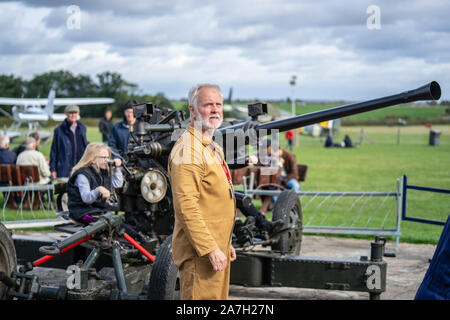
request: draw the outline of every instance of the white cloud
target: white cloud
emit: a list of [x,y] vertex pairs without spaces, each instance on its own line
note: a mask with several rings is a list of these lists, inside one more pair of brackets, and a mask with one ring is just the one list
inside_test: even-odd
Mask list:
[[[94,75],[107,70],[121,73],[129,81],[138,84],[142,91],[149,93],[163,92],[171,98],[183,97],[190,86],[195,82],[216,81],[226,90],[233,85],[235,98],[284,98],[290,95],[289,79],[295,73],[299,78],[297,91],[300,97],[318,99],[346,99],[357,100],[390,94],[409,89],[432,80],[439,80],[443,89],[443,98],[449,99],[444,88],[450,86],[450,24],[448,20],[449,11],[444,1],[380,1],[381,30],[366,29],[367,8],[373,1],[354,2],[329,0],[325,2],[271,1],[218,1],[206,5],[200,1],[184,1],[135,1],[132,6],[122,1],[46,1],[0,2],[0,28],[7,31],[0,34],[0,72],[25,77],[52,70],[65,69],[77,74],[81,73]],[[80,5],[81,13],[81,29],[72,31],[66,27],[67,15],[66,8],[72,4]]]

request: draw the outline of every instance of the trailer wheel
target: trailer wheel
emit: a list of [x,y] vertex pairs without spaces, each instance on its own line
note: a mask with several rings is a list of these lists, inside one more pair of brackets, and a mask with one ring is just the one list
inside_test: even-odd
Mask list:
[[300,201],[297,194],[293,191],[289,190],[284,190],[279,196],[274,206],[273,215],[272,220],[284,219],[284,228],[291,227],[295,228],[284,233],[283,233],[277,243],[276,243],[271,246],[272,250],[280,252],[284,254],[291,254],[298,255],[300,254],[302,235],[302,213]]
[[172,253],[172,235],[170,235],[162,244],[158,251],[151,271],[148,292],[148,299],[155,300],[180,300],[180,289],[178,269],[173,260]]
[[[6,276],[10,276],[12,272],[16,270],[17,260],[16,253],[13,241],[9,232],[4,225],[0,223],[0,272],[3,272]],[[7,291],[8,287],[0,281],[0,300],[7,299]]]
[[68,193],[61,193],[63,194],[58,194],[56,200],[57,208],[58,212],[69,211],[68,206]]

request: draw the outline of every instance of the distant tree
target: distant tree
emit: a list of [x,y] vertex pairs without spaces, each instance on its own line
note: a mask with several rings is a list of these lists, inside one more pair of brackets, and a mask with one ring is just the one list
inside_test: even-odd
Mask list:
[[26,96],[30,98],[41,97],[47,97],[51,88],[55,89],[57,97],[68,97],[75,93],[74,82],[75,84],[75,77],[70,71],[61,70],[57,71],[52,71],[37,75],[34,76],[31,80],[27,82],[26,87]]
[[[105,108],[112,109],[114,117],[122,117],[123,113],[123,106],[128,100],[140,102],[151,102],[155,104],[160,108],[169,108],[173,109],[173,106],[163,93],[158,93],[154,96],[146,94],[138,94],[138,85],[125,80],[120,73],[107,71],[97,74],[94,79],[87,75],[82,74],[76,75],[66,70],[58,70],[35,75],[31,80],[25,81],[20,78],[13,75],[0,75],[0,96],[9,97],[23,97],[34,98],[39,97],[43,98],[47,97],[51,88],[55,89],[56,97],[107,97],[115,99],[115,103],[111,106],[103,105],[92,105],[81,108],[81,117],[99,117],[103,116]],[[11,111],[9,106],[6,110]],[[58,113],[62,110],[56,110]]]
[[155,95],[146,95],[136,96],[135,100],[138,102],[143,103],[151,103],[156,104],[157,108],[162,109],[167,108],[174,109],[174,107],[171,102],[167,99],[163,93],[158,93]]
[[[12,75],[0,75],[0,97],[22,97],[25,93],[24,81],[20,77],[16,77]],[[11,111],[12,106],[2,106],[3,109],[8,112],[12,112]]]
[[89,75],[83,75],[79,75],[74,77],[71,87],[70,94],[73,97],[94,97],[99,96],[99,86],[93,81]]
[[15,77],[15,76],[11,74],[12,75],[0,75],[0,96],[5,97],[21,97],[24,93],[24,81],[19,77]]
[[122,116],[123,114],[122,108],[126,101],[131,100],[138,88],[138,86],[123,79],[119,73],[107,71],[96,75],[98,82],[99,89],[98,94],[101,96],[114,98],[116,102],[112,108],[114,116]]

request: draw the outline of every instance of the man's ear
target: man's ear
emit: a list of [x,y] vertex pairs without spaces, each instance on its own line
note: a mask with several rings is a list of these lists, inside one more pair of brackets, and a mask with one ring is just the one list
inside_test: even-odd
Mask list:
[[191,118],[194,120],[196,120],[196,115],[194,111],[194,107],[192,105],[188,105],[190,106],[188,107],[190,112]]

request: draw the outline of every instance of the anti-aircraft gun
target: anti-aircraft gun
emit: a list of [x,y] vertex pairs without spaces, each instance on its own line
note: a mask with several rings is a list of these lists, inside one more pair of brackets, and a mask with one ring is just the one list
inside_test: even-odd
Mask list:
[[[129,143],[126,163],[127,181],[120,196],[120,208],[126,212],[126,221],[140,232],[149,236],[167,236],[171,234],[173,226],[173,212],[172,197],[167,172],[167,158],[174,144],[188,124],[183,111],[160,110],[150,103],[134,105],[133,109],[137,122],[130,131],[131,137]],[[247,106],[251,120],[224,125],[215,132],[214,140],[224,148],[226,160],[230,168],[242,167],[248,164],[247,146],[254,144],[258,149],[260,137],[275,132],[281,132],[316,123],[374,110],[399,104],[422,100],[439,99],[441,92],[439,84],[434,81],[419,88],[393,95],[363,102],[346,105],[311,113],[264,123],[257,122],[258,116],[263,115],[267,112],[267,104],[257,103]],[[286,191],[281,197],[279,204],[274,206],[274,219],[290,220],[292,225],[285,225],[281,234],[268,235],[263,233],[263,238],[276,250],[299,253],[301,236],[301,208],[297,198]],[[258,219],[256,210],[250,200],[240,192],[236,191],[237,206],[247,216]],[[242,229],[243,234],[235,235],[237,239],[241,239],[241,245],[251,242],[251,236],[256,230],[252,227]],[[257,228],[256,232],[261,236],[261,231]],[[289,212],[290,218],[283,212]]]
[[[119,202],[119,210],[126,213],[122,216],[107,215],[96,224],[86,227],[65,240],[43,248],[43,254],[55,254],[61,252],[69,245],[94,233],[104,233],[110,244],[114,244],[118,237],[131,230],[134,238],[143,246],[129,238],[134,248],[127,249],[133,254],[147,252],[143,247],[157,238],[160,244],[156,247],[156,258],[152,264],[148,289],[148,298],[159,299],[172,299],[179,288],[177,284],[177,270],[171,255],[171,236],[174,218],[172,196],[167,171],[167,160],[173,146],[188,124],[183,111],[160,110],[148,102],[133,106],[137,122],[130,130],[131,135],[127,153],[124,157],[125,185],[117,194]],[[283,191],[274,206],[273,217],[284,221],[283,229],[264,238],[262,244],[271,245],[272,251],[258,252],[238,251],[238,259],[234,262],[231,277],[231,283],[252,286],[288,286],[310,288],[361,291],[369,292],[371,298],[377,299],[386,288],[386,264],[382,259],[384,248],[384,240],[378,238],[372,243],[370,260],[358,261],[333,261],[303,259],[299,255],[302,226],[302,217],[300,201],[294,191]],[[259,103],[248,106],[251,120],[225,125],[216,131],[215,140],[223,145],[229,166],[245,166],[248,160],[244,151],[248,145],[274,130],[281,132],[315,123],[400,104],[422,100],[436,100],[440,98],[441,90],[439,84],[434,81],[419,88],[398,94],[265,123],[258,123],[257,118],[266,111],[266,104]],[[111,246],[115,267],[119,290],[113,292],[112,298],[128,298],[123,279],[119,254],[123,251]],[[0,239],[3,244],[0,248],[12,248],[9,250],[0,250],[0,261],[15,261],[13,246],[5,228],[0,225]],[[262,232],[250,224],[235,234],[235,239],[245,239],[237,245],[259,244],[252,242]],[[2,283],[9,287],[15,287],[17,278],[9,277],[15,266],[3,262],[0,266],[0,295],[4,293]],[[250,208],[254,208],[249,198],[236,190],[237,203],[253,220]],[[301,278],[305,274],[315,273],[323,273],[323,278],[331,278],[332,282],[314,281]],[[60,298],[62,293],[54,288],[44,288],[43,293]],[[90,266],[95,256],[90,256],[84,264]],[[375,276],[379,277],[375,284],[369,283]]]

